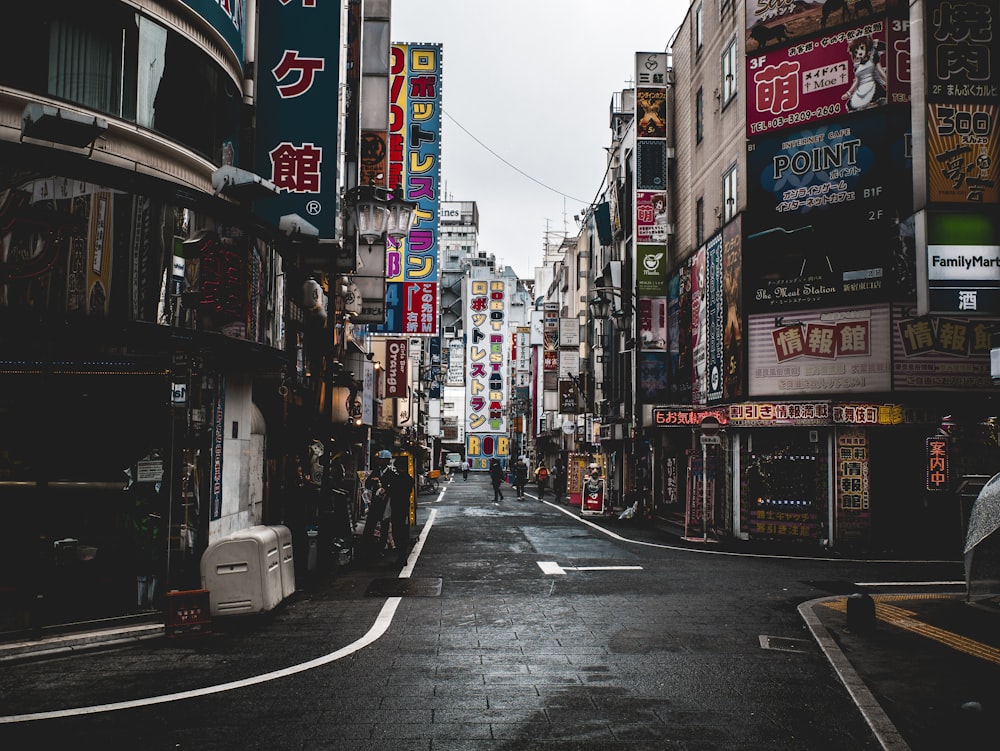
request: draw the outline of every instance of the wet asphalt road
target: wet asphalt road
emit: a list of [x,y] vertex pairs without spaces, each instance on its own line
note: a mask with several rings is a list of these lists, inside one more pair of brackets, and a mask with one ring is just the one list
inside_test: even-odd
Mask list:
[[881,747],[795,610],[804,601],[841,591],[857,580],[940,579],[944,572],[913,564],[738,557],[672,548],[650,531],[613,519],[598,523],[622,539],[596,530],[568,506],[527,499],[517,502],[510,487],[496,506],[484,475],[449,483],[440,497],[421,495],[418,516],[419,541],[402,573],[392,557],[364,565],[356,563],[317,582],[300,582],[300,589],[271,614],[215,620],[211,636],[151,641],[125,648],[2,665],[0,680],[0,748],[63,747],[66,743],[112,749],[258,749],[438,751],[677,749],[846,749],[864,751]]

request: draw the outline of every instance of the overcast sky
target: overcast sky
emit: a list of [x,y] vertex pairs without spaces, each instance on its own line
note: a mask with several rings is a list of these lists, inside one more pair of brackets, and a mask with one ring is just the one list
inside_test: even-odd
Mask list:
[[534,268],[541,264],[546,231],[554,241],[577,232],[573,217],[591,203],[601,186],[611,139],[609,109],[613,93],[631,87],[635,52],[662,52],[683,20],[689,3],[683,0],[392,0],[392,38],[397,43],[440,43],[442,47],[442,198],[477,202],[480,216],[480,250],[494,254],[523,278],[534,278]]

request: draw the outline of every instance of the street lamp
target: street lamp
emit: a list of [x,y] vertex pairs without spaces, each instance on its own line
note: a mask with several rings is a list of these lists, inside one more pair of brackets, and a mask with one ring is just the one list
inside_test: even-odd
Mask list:
[[[588,302],[589,309],[593,317],[603,319],[623,317],[626,313],[622,306],[623,292],[621,288],[612,286],[599,286],[593,288],[595,294]],[[635,297],[633,292],[630,297],[634,308]]]
[[356,234],[370,247],[385,234],[397,244],[408,236],[417,204],[406,200],[398,193],[385,188],[373,186],[357,186],[347,191],[345,198],[347,233]]

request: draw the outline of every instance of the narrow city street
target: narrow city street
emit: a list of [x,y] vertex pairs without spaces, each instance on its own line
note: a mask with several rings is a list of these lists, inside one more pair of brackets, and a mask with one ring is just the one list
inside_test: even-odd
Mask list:
[[955,574],[946,566],[733,556],[654,543],[650,531],[613,518],[592,525],[569,506],[539,499],[532,484],[524,501],[506,484],[503,501],[494,505],[486,476],[475,473],[443,484],[441,495],[421,494],[418,515],[419,538],[402,572],[393,554],[371,565],[353,564],[317,582],[299,582],[299,591],[269,614],[215,620],[211,635],[145,642],[135,646],[5,664],[0,673],[0,747],[18,750],[72,744],[115,749],[258,749],[438,751],[542,749],[748,749],[873,750],[881,747],[795,609],[804,601],[846,590],[859,578],[888,581]]

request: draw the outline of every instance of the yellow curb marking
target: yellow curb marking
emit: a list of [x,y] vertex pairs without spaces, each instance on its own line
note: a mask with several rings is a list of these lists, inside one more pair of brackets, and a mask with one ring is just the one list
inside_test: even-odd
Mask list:
[[[889,624],[931,639],[963,653],[1000,665],[1000,649],[927,624],[914,619],[915,613],[886,602],[919,599],[929,599],[940,596],[931,595],[917,596],[908,595],[904,596],[885,595],[887,596],[874,596],[876,617]],[[826,607],[842,612],[847,612],[847,597],[836,600],[822,603]]]

